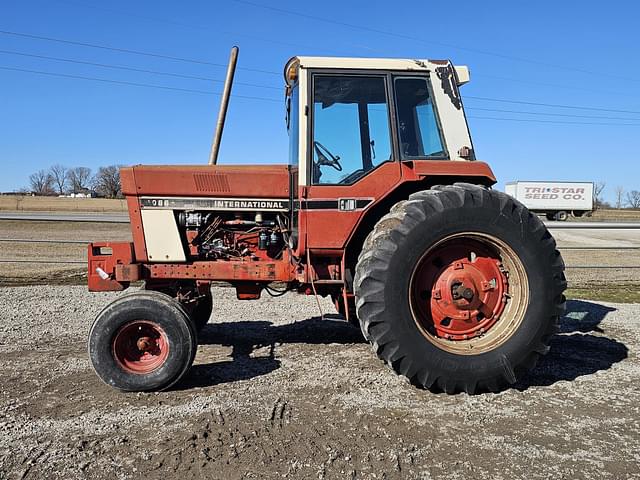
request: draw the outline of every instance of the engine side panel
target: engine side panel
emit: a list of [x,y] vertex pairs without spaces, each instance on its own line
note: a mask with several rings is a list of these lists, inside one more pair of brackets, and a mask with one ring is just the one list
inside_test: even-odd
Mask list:
[[177,226],[174,214],[172,210],[162,210],[142,209],[141,213],[146,242],[146,248],[149,262],[186,262],[186,257],[184,249]]

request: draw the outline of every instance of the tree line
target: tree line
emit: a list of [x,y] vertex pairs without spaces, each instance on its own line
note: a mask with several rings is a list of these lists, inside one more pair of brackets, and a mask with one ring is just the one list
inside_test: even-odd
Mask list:
[[36,195],[50,196],[58,195],[95,193],[99,196],[109,198],[118,198],[122,197],[119,166],[115,165],[101,167],[94,173],[89,167],[75,167],[69,168],[63,165],[57,164],[47,169],[38,170],[29,176],[29,186],[26,190]]
[[625,208],[640,209],[640,191],[636,190],[625,191],[624,187],[620,186],[617,186],[614,191],[614,203],[604,201],[603,194],[606,187],[606,182],[594,182],[594,208],[613,208],[620,209]]

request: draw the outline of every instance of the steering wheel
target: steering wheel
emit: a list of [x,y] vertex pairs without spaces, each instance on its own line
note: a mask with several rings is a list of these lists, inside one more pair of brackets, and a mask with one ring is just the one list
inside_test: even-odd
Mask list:
[[[342,171],[342,167],[339,161],[341,156],[335,156],[323,145],[319,142],[315,141],[313,143],[315,152],[318,158],[315,163],[318,167],[323,166],[330,166],[338,171]],[[327,155],[330,157],[328,159]]]

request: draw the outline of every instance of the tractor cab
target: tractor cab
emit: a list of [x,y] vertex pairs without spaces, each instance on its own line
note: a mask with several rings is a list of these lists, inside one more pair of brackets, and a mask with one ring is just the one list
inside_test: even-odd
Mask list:
[[455,67],[448,61],[407,60],[401,59],[368,59],[317,57],[293,57],[285,67],[287,123],[290,138],[289,163],[299,167],[299,185],[352,185],[387,162],[431,160],[473,160],[473,151],[458,87],[469,80],[468,67]]
[[469,81],[468,67],[455,67],[448,61],[314,57],[293,57],[285,66],[287,125],[289,136],[289,164],[296,168],[296,183],[301,204],[300,214],[294,217],[294,223],[299,222],[306,235],[302,248],[343,250],[356,233],[354,227],[365,220],[367,212],[382,204],[398,200],[393,195],[403,183],[421,183],[426,177],[459,170],[467,174],[487,177],[486,183],[492,183],[490,170],[481,162],[469,162],[475,158],[458,87]]

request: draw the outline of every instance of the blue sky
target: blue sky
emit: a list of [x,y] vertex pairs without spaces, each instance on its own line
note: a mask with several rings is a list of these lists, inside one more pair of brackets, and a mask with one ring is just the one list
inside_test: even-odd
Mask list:
[[[164,1],[0,0],[0,30],[225,64],[232,44],[241,46],[234,94],[263,99],[232,98],[219,163],[283,163],[287,161],[287,136],[283,118],[282,67],[292,55],[318,55],[447,58],[471,68],[471,82],[462,89],[478,158],[489,162],[502,183],[518,179],[593,180],[607,182],[605,197],[612,201],[615,186],[640,190],[640,154],[637,146],[640,129],[639,4],[631,1],[445,2],[422,1],[378,2],[370,0],[307,2],[269,2],[265,0],[168,2]],[[0,68],[0,191],[26,186],[28,174],[55,163],[93,167],[116,163],[195,164],[206,163],[220,97],[205,94],[49,76]],[[223,80],[223,67],[129,54],[0,33],[0,50]],[[219,93],[222,83],[106,68],[0,52],[1,67]],[[472,97],[582,107],[565,108],[481,100]],[[293,15],[270,7],[299,13]],[[332,19],[334,24],[313,17]]]

